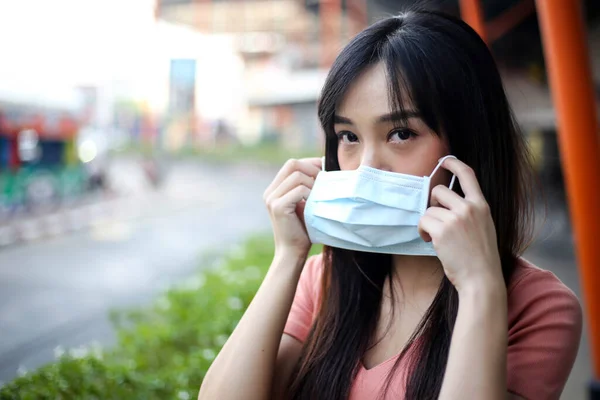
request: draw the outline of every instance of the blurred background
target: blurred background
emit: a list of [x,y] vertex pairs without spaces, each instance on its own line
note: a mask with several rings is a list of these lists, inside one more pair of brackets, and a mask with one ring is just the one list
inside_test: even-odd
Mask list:
[[[331,64],[341,48],[359,31],[381,17],[392,15],[414,1],[384,0],[0,0],[0,381],[9,382],[55,359],[65,349],[97,342],[104,346],[123,345],[108,317],[108,310],[146,306],[171,287],[215,263],[199,256],[218,253],[239,258],[246,238],[269,229],[269,221],[262,202],[262,193],[286,158],[322,155],[323,136],[316,115],[318,94]],[[482,0],[488,42],[501,70],[512,107],[532,149],[541,184],[537,240],[525,257],[554,273],[580,296],[579,284],[556,136],[556,118],[550,95],[534,0]],[[600,89],[600,1],[582,1],[597,99]],[[564,399],[582,399],[592,371],[585,336]],[[430,6],[460,16],[459,0],[427,1]],[[211,360],[206,346],[199,357]]]

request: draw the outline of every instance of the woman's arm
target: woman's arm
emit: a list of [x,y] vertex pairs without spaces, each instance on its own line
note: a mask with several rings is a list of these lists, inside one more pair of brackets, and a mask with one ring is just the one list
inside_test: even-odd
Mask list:
[[[288,160],[265,191],[263,197],[270,215],[273,229],[275,248],[275,256],[265,278],[251,303],[239,323],[205,376],[198,398],[202,400],[237,400],[241,399],[256,400],[265,400],[271,398],[271,392],[280,392],[281,381],[274,389],[273,378],[276,366],[288,371],[290,365],[299,352],[296,345],[282,342],[282,334],[288,317],[302,270],[308,254],[311,244],[301,218],[305,202],[309,195],[314,182],[314,177],[320,172],[321,158],[309,158],[298,160]],[[289,379],[278,374],[276,379],[281,380]],[[281,341],[282,343],[281,355],[277,357]]]
[[426,240],[431,240],[444,269],[446,276],[455,287],[459,296],[459,308],[454,328],[444,377],[439,398],[444,400],[455,399],[506,399],[508,394],[506,380],[507,334],[508,329],[507,314],[507,294],[502,272],[495,227],[490,210],[472,169],[457,159],[443,160],[442,165],[457,177],[464,193],[464,198],[443,185],[436,186],[431,193],[431,205],[420,220],[421,235]]
[[[256,400],[270,400],[278,351],[284,327],[289,313],[305,259],[283,255],[275,258],[265,278],[251,303],[239,323],[208,371],[203,381],[198,400],[237,400],[241,399]],[[285,360],[278,359],[277,363],[285,363]],[[278,380],[288,378],[278,376]]]
[[507,398],[506,379],[507,325],[507,300],[506,289],[502,283],[491,282],[463,289],[459,294],[459,308],[451,342],[448,360],[439,399],[443,400],[468,398],[493,400]]

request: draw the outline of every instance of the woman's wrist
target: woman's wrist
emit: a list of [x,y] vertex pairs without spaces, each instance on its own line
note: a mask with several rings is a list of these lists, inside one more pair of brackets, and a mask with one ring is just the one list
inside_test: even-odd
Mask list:
[[483,277],[480,279],[474,280],[469,283],[457,289],[459,297],[459,309],[468,309],[470,313],[483,314],[484,317],[489,315],[490,313],[500,317],[500,313],[506,317],[507,309],[507,292],[506,287],[502,278]]
[[495,299],[496,301],[504,299],[506,301],[507,292],[505,282],[502,274],[500,265],[492,267],[486,265],[475,269],[478,273],[461,280],[460,284],[454,284],[461,300],[467,301],[473,299],[477,302],[477,299],[490,298]]
[[302,269],[307,259],[308,252],[303,252],[292,250],[276,249],[270,269],[271,270],[284,270],[289,271],[300,272]]
[[311,247],[306,248],[302,248],[287,246],[276,246],[275,249],[274,259],[283,261],[288,262],[295,262],[303,264],[306,260]]

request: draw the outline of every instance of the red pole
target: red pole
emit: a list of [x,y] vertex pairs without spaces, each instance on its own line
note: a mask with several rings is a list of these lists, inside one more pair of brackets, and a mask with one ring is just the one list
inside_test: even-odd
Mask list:
[[486,24],[486,38],[490,43],[501,37],[520,23],[531,14],[535,12],[535,0],[520,0],[520,2],[512,6],[494,19]]
[[331,66],[339,49],[341,30],[341,0],[320,0],[319,6],[321,41],[321,67],[327,69]]
[[557,111],[558,135],[563,169],[567,185],[569,205],[575,234],[580,276],[589,324],[589,334],[595,378],[600,380],[600,259],[598,255],[598,230],[600,226],[600,152],[599,129],[595,107],[594,84],[592,78],[580,1],[537,0],[537,7],[553,98]]
[[480,0],[460,0],[459,2],[461,14],[461,18],[473,28],[479,35],[483,40],[487,42],[484,15],[481,7]]

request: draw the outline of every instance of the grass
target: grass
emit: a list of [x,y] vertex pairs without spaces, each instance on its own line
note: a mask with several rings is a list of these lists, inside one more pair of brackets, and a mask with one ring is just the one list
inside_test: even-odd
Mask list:
[[[203,161],[219,163],[236,163],[240,162],[249,163],[255,163],[275,165],[280,165],[290,158],[300,158],[320,156],[324,153],[319,148],[296,149],[298,150],[287,149],[275,144],[262,144],[253,146],[233,145],[225,145],[212,148],[185,148],[168,156],[177,159],[187,159],[194,158]],[[129,146],[120,150],[116,153],[151,155],[155,150],[149,147],[139,146]]]

